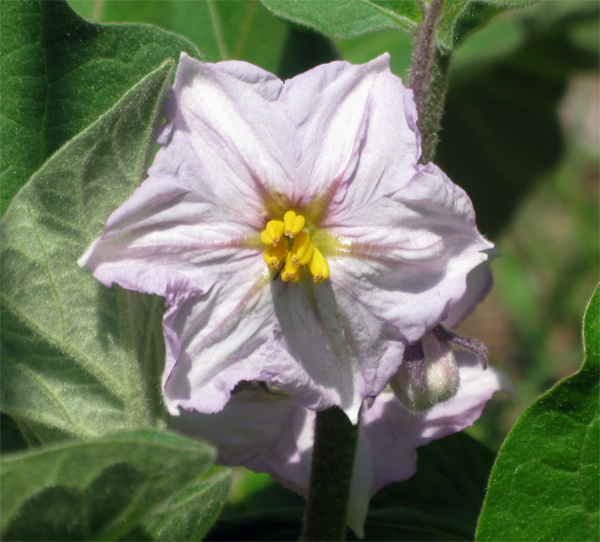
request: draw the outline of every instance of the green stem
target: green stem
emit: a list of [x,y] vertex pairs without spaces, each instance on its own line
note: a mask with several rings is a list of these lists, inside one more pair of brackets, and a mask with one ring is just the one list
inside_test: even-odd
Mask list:
[[346,533],[346,517],[358,436],[358,424],[353,425],[343,411],[337,407],[316,413],[315,436],[311,469],[310,486],[301,541],[344,541]]
[[416,35],[409,78],[409,86],[413,89],[418,115],[418,125],[422,142],[422,150],[421,163],[427,163],[433,159],[435,154],[444,106],[446,89],[446,81],[450,58],[450,54],[443,54],[436,44],[436,35],[443,8],[444,0],[431,0],[425,12],[423,21]]

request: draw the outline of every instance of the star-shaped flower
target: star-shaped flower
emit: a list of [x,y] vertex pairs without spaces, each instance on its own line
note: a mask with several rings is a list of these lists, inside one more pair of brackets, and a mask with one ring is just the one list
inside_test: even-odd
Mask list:
[[145,180],[132,197],[110,216],[104,233],[80,259],[101,283],[164,296],[169,308],[163,319],[168,358],[163,379],[165,404],[173,415],[182,409],[210,413],[222,410],[239,381],[263,381],[314,411],[338,404],[355,423],[364,399],[376,397],[398,370],[407,344],[415,343],[450,315],[465,293],[468,273],[487,260],[492,245],[477,232],[471,200],[435,164],[419,165],[420,148],[412,93],[390,72],[387,54],[361,66],[335,61],[284,82],[271,74],[244,62],[201,63],[182,54],[159,140],[160,148]]

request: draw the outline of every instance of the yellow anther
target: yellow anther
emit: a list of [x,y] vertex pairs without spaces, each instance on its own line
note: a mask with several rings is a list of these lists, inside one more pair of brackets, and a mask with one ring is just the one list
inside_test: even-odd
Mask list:
[[275,245],[271,245],[266,248],[263,253],[263,257],[265,262],[273,269],[278,269],[281,261],[285,258],[288,253],[286,240],[280,239]]
[[286,282],[290,281],[294,282],[298,282],[300,280],[302,272],[302,267],[294,264],[291,257],[291,253],[287,253],[286,259],[281,275],[282,280]]
[[307,266],[309,270],[313,277],[314,282],[317,284],[321,284],[325,279],[329,278],[330,274],[330,270],[328,265],[324,257],[320,251],[315,247],[313,251],[312,256]]
[[280,269],[282,261],[284,261],[280,274],[281,279],[286,282],[298,282],[302,275],[302,267],[307,266],[316,284],[320,284],[330,276],[330,269],[322,253],[314,246],[309,233],[303,231],[306,221],[303,215],[297,215],[295,211],[289,210],[284,214],[283,220],[269,220],[260,235],[261,240],[267,247],[263,252],[263,259],[272,270]]
[[284,218],[284,223],[285,227],[284,231],[286,236],[292,238],[302,230],[305,224],[305,218],[300,215],[296,215],[295,212],[290,210],[285,213]]
[[297,266],[306,265],[310,260],[314,250],[314,246],[308,233],[301,231],[294,238],[294,239],[291,251],[291,258],[293,263]]
[[271,245],[275,246],[279,242],[282,237],[284,233],[284,222],[277,220],[271,220],[266,224],[266,228],[261,233],[261,241],[266,245]]

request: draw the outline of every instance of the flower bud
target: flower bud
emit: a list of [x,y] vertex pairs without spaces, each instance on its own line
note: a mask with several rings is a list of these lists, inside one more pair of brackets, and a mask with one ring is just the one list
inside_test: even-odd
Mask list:
[[431,333],[427,333],[421,340],[420,345],[423,355],[422,359],[407,359],[406,354],[398,373],[390,380],[390,385],[399,401],[408,408],[414,411],[421,411],[426,410],[438,403],[446,401],[453,397],[457,392],[459,383],[459,375],[458,368],[452,348],[448,342],[437,337]]

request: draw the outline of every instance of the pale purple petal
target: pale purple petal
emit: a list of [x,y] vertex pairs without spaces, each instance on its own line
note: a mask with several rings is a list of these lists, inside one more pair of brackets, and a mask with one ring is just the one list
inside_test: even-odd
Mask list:
[[397,189],[411,179],[414,166],[420,155],[420,145],[416,130],[416,113],[411,91],[405,88],[398,77],[392,75],[389,69],[389,54],[362,65],[352,65],[345,62],[335,62],[317,67],[286,82],[282,95],[288,116],[295,129],[297,143],[302,152],[296,166],[299,172],[298,183],[294,188],[294,199],[308,205],[315,197],[331,199],[333,204],[324,216],[362,206],[368,201]]
[[[460,368],[461,385],[455,397],[422,413],[416,414],[403,407],[391,393],[382,393],[374,402],[371,408],[362,412],[358,446],[353,475],[347,522],[357,535],[361,536],[370,498],[380,489],[391,483],[403,481],[411,477],[416,471],[418,447],[463,429],[478,419],[487,401],[496,391],[514,392],[511,384],[503,374],[493,369],[483,370],[473,355],[458,351],[457,356]],[[233,394],[231,399],[222,412],[212,415],[204,415],[193,412],[182,412],[181,416],[171,419],[172,427],[214,445],[218,452],[217,463],[231,466],[243,466],[258,472],[267,472],[285,486],[305,496],[308,494],[314,427],[315,412],[304,408],[288,397],[259,390],[244,390]]]
[[[280,328],[282,349],[300,361],[314,385],[319,386],[324,400],[319,404],[311,406],[303,391],[299,389],[293,394],[307,406],[320,410],[338,404],[355,424],[358,418],[358,413],[364,397],[376,395],[387,383],[383,368],[390,366],[389,372],[396,369],[402,358],[404,344],[401,339],[394,335],[385,321],[376,317],[357,301],[353,290],[328,281],[316,286],[307,276],[302,289],[298,285],[276,282],[272,284],[274,308]],[[281,383],[276,383],[277,387],[284,389]]]
[[[103,278],[105,272],[114,277],[119,271],[129,275],[127,267],[142,267],[165,270],[185,276],[195,285],[195,289],[206,291],[219,279],[247,270],[259,273],[264,272],[264,266],[258,263],[261,253],[260,247],[253,246],[251,239],[257,233],[244,220],[224,206],[213,205],[206,197],[181,185],[176,178],[161,178],[149,177],[133,196],[110,216],[104,234],[86,252],[79,261],[80,265],[87,265],[100,281],[109,286],[111,281]],[[141,291],[153,291],[140,282],[139,287]],[[153,293],[163,294],[157,289]],[[135,286],[123,286],[137,289]]]
[[180,415],[170,419],[171,426],[181,432],[213,444],[217,449],[217,463],[228,466],[244,466],[256,472],[268,472],[286,487],[306,496],[308,488],[314,429],[314,411],[303,408],[287,396],[269,393],[259,390],[243,390],[233,394],[230,401],[222,412],[210,415],[182,411]]
[[375,401],[371,408],[363,412],[356,460],[354,469],[352,490],[349,503],[348,524],[359,537],[363,537],[363,527],[370,497],[389,484],[406,480],[416,472],[417,460],[417,448],[432,441],[462,430],[471,425],[480,417],[485,405],[495,392],[502,391],[514,394],[514,389],[504,374],[494,369],[483,370],[475,356],[459,351],[456,355],[459,365],[461,383],[457,395],[446,403],[441,403],[422,413],[411,412],[400,404],[392,393],[383,393]]
[[271,339],[274,322],[268,290],[258,285],[240,285],[233,282],[218,283],[203,296],[193,296],[177,304],[165,315],[164,326],[167,339],[167,361],[163,378],[165,402],[170,412],[177,415],[178,407],[209,413],[221,410],[229,399],[230,392],[240,380],[268,380],[285,370],[286,359],[281,357]]
[[[294,132],[286,119],[279,97],[284,83],[273,75],[247,63],[233,62],[214,64],[197,62],[182,52],[172,96],[170,107],[174,112],[169,120],[173,137],[180,133],[203,166],[203,177],[197,181],[209,188],[219,202],[226,203],[235,208],[238,202],[254,202],[254,212],[250,214],[256,217],[261,203],[260,195],[283,191],[286,185],[295,181],[296,170],[291,167],[294,151]],[[172,166],[163,160],[156,164],[156,168],[149,174],[160,175],[163,165]],[[176,146],[173,152],[181,158],[180,149]]]
[[[233,277],[229,283],[218,283],[205,294],[192,296],[176,304],[165,316],[164,325],[167,342],[167,362],[163,381],[165,400],[170,412],[176,415],[178,407],[210,413],[219,411],[227,402],[230,392],[240,380],[268,381],[275,388],[292,395],[307,408],[320,410],[339,404],[356,424],[361,401],[365,368],[351,348],[341,341],[343,333],[348,333],[326,310],[315,317],[315,310],[290,310],[284,300],[294,306],[297,299],[303,300],[300,290],[289,284],[271,282],[269,288],[259,284],[239,286]],[[403,345],[393,341],[397,348],[390,353],[388,344],[384,340],[378,351],[370,352],[371,356],[380,352],[396,359],[402,355]],[[305,341],[306,334],[287,331],[310,327],[320,330]],[[369,328],[365,327],[360,338],[370,345],[377,339],[368,335]],[[345,359],[336,347],[346,349],[350,359],[344,366],[340,360]],[[285,297],[280,295],[287,287],[293,290]]]
[[[467,293],[467,277],[474,268],[487,266],[489,250],[493,245],[481,236],[475,227],[473,207],[466,194],[432,164],[421,169],[411,182],[402,189],[365,207],[370,211],[354,213],[348,223],[332,226],[330,230],[341,238],[348,250],[332,260],[331,267],[336,298],[343,298],[342,291],[351,292],[356,307],[361,307],[360,312],[386,324],[387,338],[412,344],[446,318]],[[375,380],[368,380],[365,396],[376,396],[397,370],[400,360],[381,359]],[[479,286],[472,291],[481,295]]]

